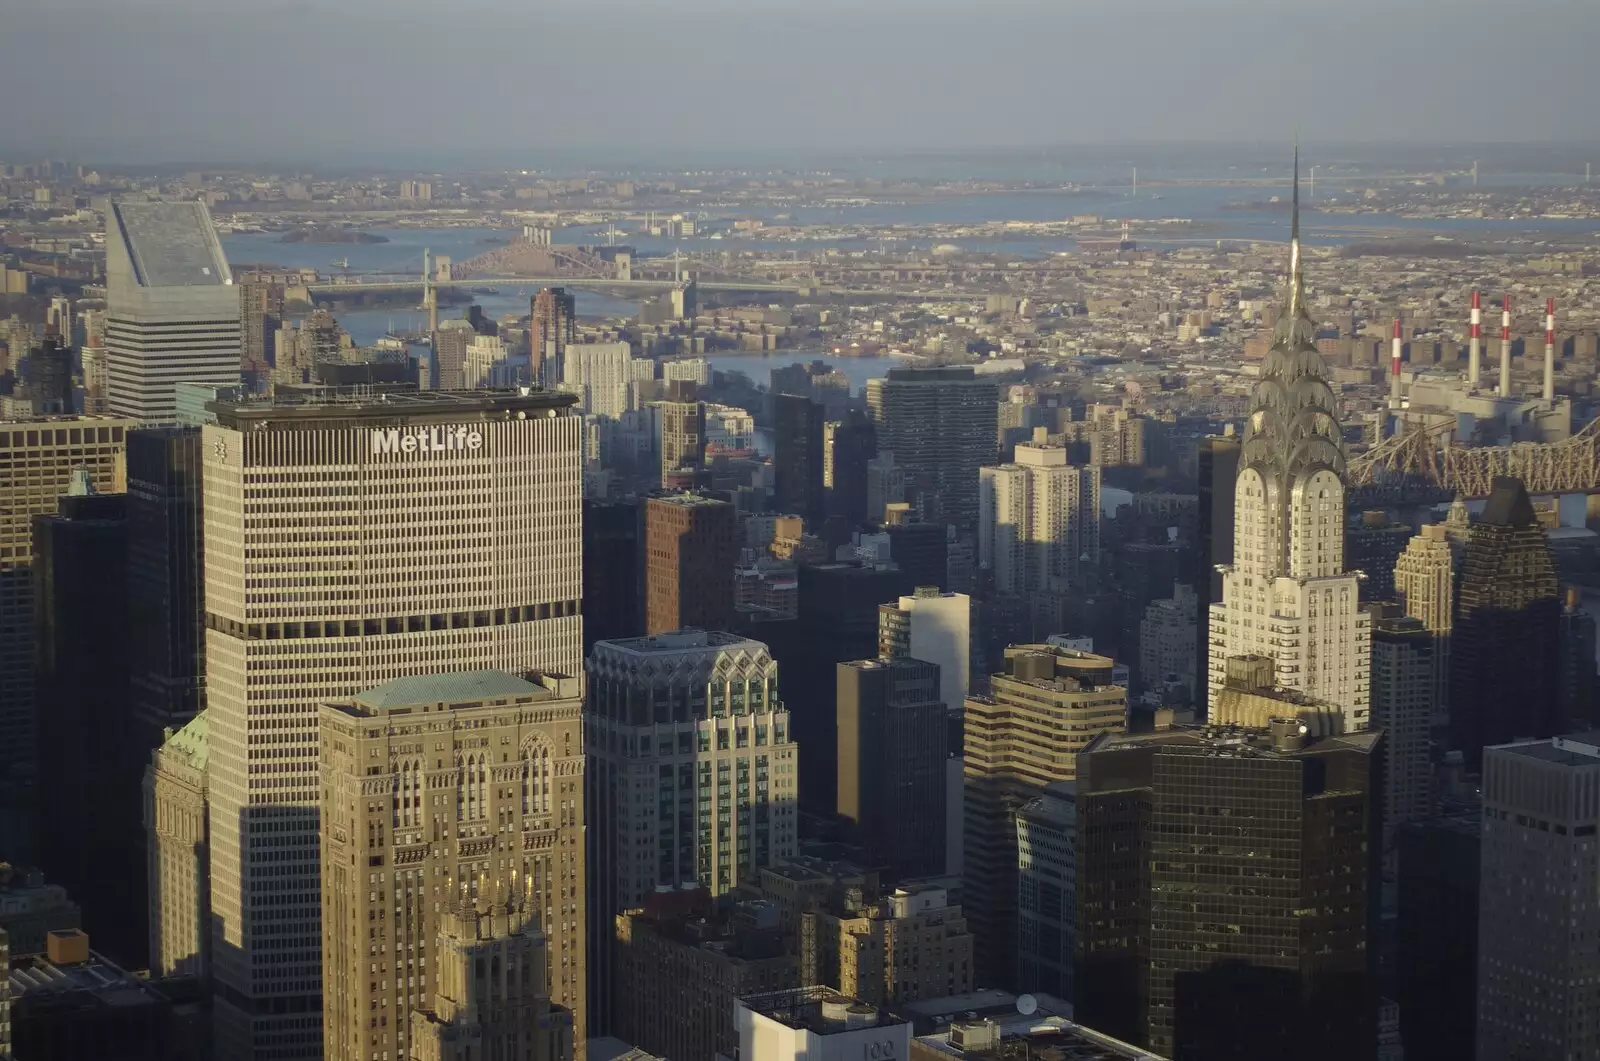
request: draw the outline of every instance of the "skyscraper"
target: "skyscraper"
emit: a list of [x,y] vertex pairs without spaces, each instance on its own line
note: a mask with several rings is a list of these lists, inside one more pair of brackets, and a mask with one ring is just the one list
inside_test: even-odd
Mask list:
[[978,468],[994,459],[997,447],[998,388],[993,382],[977,379],[971,367],[891,369],[886,378],[867,381],[866,396],[869,413],[876,428],[878,451],[890,451],[906,475],[906,497],[928,522],[953,525],[962,531],[973,532],[979,520]]
[[144,823],[145,827],[150,969],[155,976],[195,976],[203,978],[209,973],[210,933],[210,890],[208,850],[207,763],[209,747],[208,721],[202,714],[174,733],[153,753],[144,780]]
[[20,861],[31,848],[31,820],[25,805],[35,749],[34,658],[34,590],[31,569],[33,516],[54,514],[77,469],[87,469],[94,488],[101,493],[119,493],[126,489],[125,433],[136,424],[130,420],[106,417],[50,417],[25,420],[0,421],[0,467],[27,471],[0,479],[0,846]]
[[1583,607],[1581,591],[1575,587],[1566,587],[1559,623],[1559,671],[1557,688],[1563,728],[1568,730],[1587,729],[1597,723],[1597,685],[1600,679],[1597,675],[1595,650],[1597,635],[1595,617]]
[[967,698],[963,734],[966,781],[965,816],[965,904],[978,941],[977,964],[980,983],[1012,985],[1018,973],[1016,963],[1018,872],[1016,811],[1054,783],[1076,779],[1078,754],[1102,733],[1120,733],[1126,729],[1127,688],[1112,682],[1113,660],[1105,656],[1036,644],[1014,646],[1005,650],[1006,671],[991,676],[991,694]]
[[1477,770],[1484,747],[1524,738],[1546,738],[1560,731],[1562,722],[1558,692],[1560,599],[1556,569],[1544,534],[1520,479],[1497,478],[1479,520],[1472,524],[1460,576],[1451,655],[1450,726],[1452,748],[1462,752],[1469,770]]
[[1298,218],[1298,161],[1296,157],[1289,282],[1285,305],[1253,394],[1235,487],[1235,540],[1233,562],[1223,574],[1223,599],[1210,607],[1208,700],[1214,701],[1225,680],[1228,657],[1258,654],[1276,661],[1274,684],[1344,708],[1347,732],[1366,728],[1369,718],[1370,638],[1368,613],[1361,609],[1357,574],[1345,567],[1345,457],[1336,400],[1326,380],[1305,295]]
[[85,908],[85,927],[95,934],[99,947],[129,968],[146,966],[145,862],[138,793],[150,749],[139,746],[128,697],[127,495],[97,495],[81,471],[54,515],[35,515],[33,572],[35,588],[38,804],[38,861],[52,879],[65,887]]
[[196,427],[144,428],[127,433],[129,679],[137,742],[145,756],[160,745],[165,731],[181,729],[203,709],[205,618],[203,595],[201,509],[202,478],[200,430]]
[[285,292],[282,284],[265,280],[245,279],[238,285],[241,305],[242,355],[243,365],[255,372],[265,372],[270,361],[274,338],[279,327],[285,321]]
[[1079,756],[1077,794],[1080,985],[1077,1019],[1165,1056],[1248,1059],[1312,1058],[1338,1061],[1373,1056],[1376,998],[1371,973],[1378,840],[1381,733],[1320,737],[1306,733],[1297,698],[1266,706],[1268,726],[1108,735]]
[[630,384],[635,380],[631,348],[627,342],[569,344],[562,360],[562,389],[576,395],[583,412],[618,421],[629,408]]
[[173,387],[179,381],[235,385],[239,382],[242,350],[241,301],[205,203],[198,201],[122,202],[110,206],[107,240],[107,303],[105,331],[109,378],[109,407],[114,414],[151,422],[172,421],[177,416]]
[[1600,907],[1595,898],[1595,881],[1600,878],[1600,849],[1595,836],[1600,824],[1600,732],[1494,746],[1482,750],[1483,813],[1478,950],[1477,1053],[1478,1059],[1590,1057],[1600,1054],[1600,1029],[1596,993],[1600,977]]
[[1454,1061],[1475,1056],[1481,852],[1481,824],[1478,813],[1458,813],[1404,826],[1399,832],[1395,979],[1405,1057],[1414,1061]]
[[[844,420],[826,422],[823,431],[823,481],[824,505],[828,519],[841,528],[833,535],[841,541],[848,537],[849,530],[867,521],[869,517],[867,502],[867,468],[877,451],[876,429],[860,411],[846,412]],[[882,511],[870,517],[881,521]]]
[[1011,595],[1084,589],[1098,561],[1100,542],[1100,468],[1094,465],[1079,467],[1068,464],[1065,446],[1044,444],[1018,444],[1013,464],[985,467],[979,470],[978,562],[981,568],[992,573],[996,593]]
[[641,505],[635,500],[609,502],[584,499],[582,507],[583,533],[583,552],[582,613],[584,617],[585,658],[596,641],[637,637],[644,633],[641,570],[642,556]]
[[1437,686],[1434,637],[1418,618],[1393,614],[1394,606],[1373,605],[1371,723],[1385,732],[1384,799],[1384,851],[1393,851],[1398,829],[1406,823],[1430,818],[1433,810],[1431,735]]
[[[408,1014],[429,1009],[438,993],[464,1003],[451,943],[482,948],[518,970],[477,998],[477,1022],[515,1024],[522,989],[543,987],[581,1009],[585,988],[584,772],[581,679],[574,675],[520,677],[494,669],[403,677],[322,707],[319,718],[323,1007],[323,1057],[328,1061],[364,1061],[373,1053],[415,1057],[417,1025]],[[484,914],[506,919],[517,906],[517,925],[494,927],[500,949],[447,915],[460,903],[475,904]],[[543,945],[521,952],[518,929],[531,922],[543,927]],[[373,1013],[392,1013],[392,1022],[369,1023]],[[385,946],[374,954],[374,932]]]
[[532,380],[550,385],[554,380],[562,378],[564,353],[568,344],[576,341],[576,315],[575,296],[569,294],[562,288],[544,288],[534,296],[531,305],[530,330],[530,367]]
[[439,390],[450,391],[468,389],[466,365],[469,347],[476,334],[469,323],[464,320],[450,320],[442,323],[432,336],[433,342],[434,376]]
[[1046,993],[1062,999],[1074,999],[1074,974],[1077,906],[1076,901],[1076,781],[1048,784],[1042,794],[1020,807],[1016,813],[1018,854],[1018,990],[1031,993]]
[[[581,664],[580,426],[569,395],[420,393],[218,405],[218,424],[203,428],[207,710],[210,727],[211,876],[217,1050],[229,1056],[269,1050],[282,1059],[319,1056],[323,1039],[317,831],[317,706],[405,676],[482,668],[576,675]],[[581,981],[551,988],[582,1019]]]
[[946,766],[948,758],[947,710],[940,698],[940,667],[911,657],[840,662],[837,667],[837,814],[848,824],[851,837],[862,847],[869,867],[881,870],[894,881],[941,874],[946,870]]
[[1208,436],[1200,440],[1198,456],[1198,489],[1199,493],[1198,558],[1202,566],[1195,579],[1197,599],[1196,668],[1191,687],[1197,691],[1209,688],[1210,605],[1222,601],[1223,581],[1219,568],[1233,563],[1235,491],[1240,452],[1240,440],[1231,434],[1223,436]]
[[689,490],[700,484],[705,464],[705,449],[707,436],[705,403],[696,401],[664,401],[654,403],[660,431],[658,448],[661,460],[661,484],[663,489]]
[[1363,599],[1369,601],[1389,601],[1394,599],[1396,591],[1395,575],[1399,559],[1408,547],[1412,535],[1409,523],[1393,521],[1385,510],[1369,510],[1361,513],[1359,520],[1348,527],[1346,534],[1346,549],[1350,566],[1366,575],[1360,587]]
[[818,530],[825,513],[823,434],[823,408],[802,395],[778,394],[773,397],[774,421],[773,444],[774,504],[778,511],[800,515],[813,530]]
[[731,624],[734,602],[732,573],[738,557],[736,538],[736,510],[729,503],[693,494],[679,494],[647,499],[644,514],[644,575],[645,633],[656,634],[691,627],[710,630],[724,629]]
[[760,870],[796,854],[798,757],[787,710],[779,697],[779,671],[765,644],[720,631],[686,630],[596,644],[588,664],[589,707],[586,719],[590,821],[588,836],[591,991],[598,1029],[609,1030],[614,1017],[613,924],[618,913],[637,907],[657,888],[702,887],[715,897],[756,879]]
[[1394,577],[1396,597],[1403,603],[1406,615],[1417,618],[1434,638],[1435,691],[1434,696],[1435,726],[1443,726],[1448,717],[1451,641],[1454,620],[1456,551],[1448,537],[1444,524],[1430,524],[1422,527],[1419,535],[1413,537],[1396,563]]

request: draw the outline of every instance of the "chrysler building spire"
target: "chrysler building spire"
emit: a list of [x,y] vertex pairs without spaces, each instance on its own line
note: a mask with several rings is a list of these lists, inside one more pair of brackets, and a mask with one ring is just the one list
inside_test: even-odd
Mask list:
[[1358,606],[1358,574],[1346,570],[1344,554],[1345,455],[1336,398],[1327,381],[1305,295],[1299,216],[1298,149],[1296,145],[1288,280],[1283,310],[1252,397],[1236,483],[1234,565],[1224,569],[1224,600],[1212,606],[1210,688],[1213,697],[1226,681],[1229,658],[1260,655],[1274,660],[1274,684],[1342,706],[1349,731],[1367,726],[1370,618]]

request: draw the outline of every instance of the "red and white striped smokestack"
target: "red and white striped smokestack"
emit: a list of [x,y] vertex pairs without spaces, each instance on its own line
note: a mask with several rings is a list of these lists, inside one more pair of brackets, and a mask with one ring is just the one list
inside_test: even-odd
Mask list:
[[1472,292],[1469,331],[1469,373],[1468,378],[1469,386],[1476,388],[1480,382],[1481,362],[1481,294],[1476,290]]
[[1555,298],[1548,298],[1546,309],[1543,386],[1542,397],[1546,403],[1554,403],[1555,324]]
[[1503,299],[1501,338],[1499,392],[1500,397],[1509,397],[1511,392],[1511,300],[1508,294]]
[[1391,412],[1398,415],[1401,402],[1401,373],[1403,346],[1403,334],[1402,321],[1398,318],[1393,321],[1390,391],[1390,402]]

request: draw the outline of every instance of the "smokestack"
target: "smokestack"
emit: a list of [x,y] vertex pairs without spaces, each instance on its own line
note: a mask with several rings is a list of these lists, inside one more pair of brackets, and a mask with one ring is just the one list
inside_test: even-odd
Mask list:
[[1545,402],[1554,404],[1555,324],[1555,300],[1550,297],[1547,301],[1545,327],[1544,368],[1542,397]]
[[1510,397],[1511,393],[1511,302],[1509,296],[1505,296],[1503,301],[1500,360],[1500,374],[1498,394],[1502,397]]
[[1401,374],[1403,337],[1402,322],[1398,317],[1393,323],[1390,390],[1390,403],[1392,412],[1398,415],[1401,401]]
[[1468,380],[1470,388],[1476,388],[1480,383],[1481,360],[1481,297],[1479,291],[1472,291],[1469,332],[1469,361]]

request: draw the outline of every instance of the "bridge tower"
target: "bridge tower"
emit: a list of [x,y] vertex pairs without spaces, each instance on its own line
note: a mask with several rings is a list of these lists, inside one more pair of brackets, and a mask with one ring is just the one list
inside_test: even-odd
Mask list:
[[428,332],[430,336],[438,331],[437,291],[434,286],[431,265],[431,250],[425,248],[423,255],[423,277],[424,289],[423,304],[428,316]]

